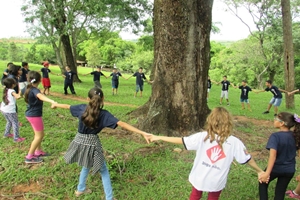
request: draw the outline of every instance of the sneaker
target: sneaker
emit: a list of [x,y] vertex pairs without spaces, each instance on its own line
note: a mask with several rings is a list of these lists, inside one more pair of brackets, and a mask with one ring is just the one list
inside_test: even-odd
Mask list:
[[288,192],[287,190],[285,194],[288,195],[294,192],[292,190],[288,190]]
[[50,156],[50,154],[43,151],[38,151],[40,152],[35,152],[34,155],[36,157],[43,157]]
[[230,103],[227,103],[227,106],[230,106]]
[[266,111],[261,114],[269,114],[269,111]]
[[300,199],[300,195],[296,195],[292,190],[288,195],[290,198]]
[[26,139],[24,138],[19,138],[15,140],[13,141],[15,142],[22,142]]
[[278,116],[276,115],[278,114],[274,114],[274,117]]
[[37,164],[43,162],[43,159],[42,159],[38,157],[32,157],[31,159],[25,158],[25,163],[30,164]]
[[13,138],[14,136],[14,135],[10,133],[7,135],[2,136],[5,138]]
[[76,190],[75,193],[76,197],[78,197],[84,194],[89,194],[93,192],[89,189],[85,189],[85,190],[81,192]]

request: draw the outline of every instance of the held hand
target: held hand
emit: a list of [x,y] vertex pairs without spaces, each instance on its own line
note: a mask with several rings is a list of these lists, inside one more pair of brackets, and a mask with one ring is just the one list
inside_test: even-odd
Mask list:
[[160,139],[160,136],[155,135],[151,135],[150,141],[152,142],[157,141],[161,140]]
[[269,178],[270,178],[269,174],[268,174],[265,172],[261,172],[259,173],[258,174],[258,179],[260,183],[268,183],[269,182]]
[[147,142],[149,144],[151,140],[152,134],[146,133],[143,135],[144,138]]
[[287,93],[289,97],[290,96],[293,94],[290,92]]
[[57,102],[53,102],[51,105],[52,110],[53,109],[54,109],[58,108],[56,106]]

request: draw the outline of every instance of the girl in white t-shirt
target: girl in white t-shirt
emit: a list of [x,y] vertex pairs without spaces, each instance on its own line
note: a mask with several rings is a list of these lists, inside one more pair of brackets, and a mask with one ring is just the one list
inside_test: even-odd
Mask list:
[[200,132],[187,137],[179,138],[181,137],[169,137],[153,135],[150,140],[155,141],[160,140],[172,143],[181,144],[188,150],[196,150],[196,157],[191,171],[189,176],[189,180],[193,187],[190,197],[190,200],[197,200],[201,199],[203,191],[208,192],[208,200],[218,200],[221,192],[225,187],[230,166],[234,158],[238,163],[243,164],[248,163],[251,167],[255,169],[260,176],[264,171],[260,169],[247,151],[243,143],[237,138],[231,135],[233,128],[233,121],[229,112],[224,107],[215,107],[206,120],[206,131]]
[[[19,99],[20,97],[13,88],[17,85],[16,81],[12,78],[7,78],[3,80],[3,84],[5,87],[3,91],[3,98],[1,104],[1,109],[2,113],[7,121],[6,126],[4,137],[13,137],[15,142],[21,142],[25,140],[25,138],[23,138],[19,137],[19,125],[18,118],[16,110],[16,99]],[[13,134],[10,133],[11,127],[13,130]]]

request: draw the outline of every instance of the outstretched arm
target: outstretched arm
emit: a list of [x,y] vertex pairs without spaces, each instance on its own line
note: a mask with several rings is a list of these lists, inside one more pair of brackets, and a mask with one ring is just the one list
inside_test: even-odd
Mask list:
[[52,103],[56,103],[54,102],[56,101],[52,100],[41,93],[38,93],[37,96],[40,100],[45,102]]
[[70,109],[70,105],[66,104],[64,104],[52,103],[51,108],[55,109],[56,108]]
[[300,91],[298,88],[297,90],[291,91],[293,92],[288,92],[288,95],[291,95],[296,93]]
[[147,133],[136,128],[132,126],[131,125],[121,121],[120,121],[116,124],[119,126],[129,131],[134,132],[140,134],[144,137],[147,142],[148,143],[149,143],[151,134]]
[[279,91],[283,92],[288,94],[288,91],[284,90],[279,88]]
[[134,76],[132,75],[130,76],[125,80],[131,79],[130,78]]
[[180,137],[172,137],[162,136],[152,135],[150,139],[151,142],[156,141],[162,140],[163,141],[176,144],[183,144],[182,138]]
[[[256,171],[258,175],[258,179],[260,183],[264,182],[268,183],[269,179],[269,176],[265,176],[266,175],[264,171],[257,165],[253,158],[251,158],[248,162],[249,165]],[[263,179],[264,175],[265,177],[267,178]]]
[[265,173],[260,176],[260,180],[264,182],[266,182],[268,179],[273,168],[276,158],[277,151],[274,149],[270,149],[270,151],[268,163],[267,168]]

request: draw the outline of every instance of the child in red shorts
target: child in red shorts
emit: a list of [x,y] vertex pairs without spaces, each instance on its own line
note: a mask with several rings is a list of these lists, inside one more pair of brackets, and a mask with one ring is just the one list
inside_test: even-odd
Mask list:
[[49,73],[54,74],[49,68],[49,62],[47,61],[43,63],[44,68],[41,69],[42,75],[42,82],[44,89],[43,94],[46,95],[50,95],[50,90],[51,84],[49,76]]

